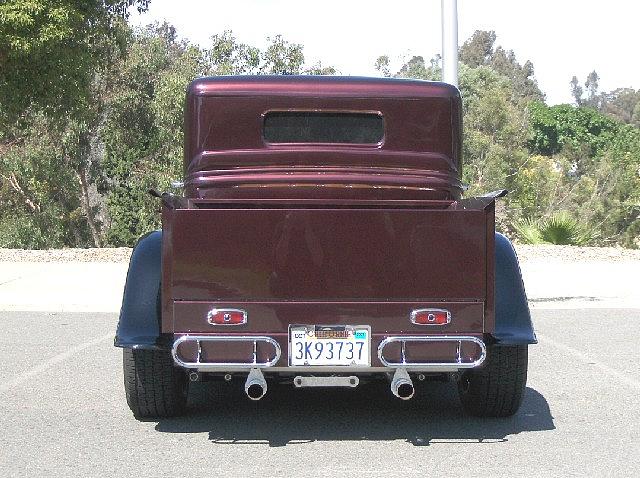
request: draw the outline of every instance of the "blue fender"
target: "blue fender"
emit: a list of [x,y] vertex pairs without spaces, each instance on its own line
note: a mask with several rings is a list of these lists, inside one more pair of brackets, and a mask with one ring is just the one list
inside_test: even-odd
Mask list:
[[139,349],[152,349],[167,348],[163,342],[160,331],[160,304],[159,297],[161,280],[162,236],[161,231],[154,231],[140,238],[133,250],[129,265],[114,345],[117,347]]
[[515,251],[510,241],[503,234],[495,233],[495,330],[493,337],[499,345],[509,345],[536,344],[537,340],[533,327],[520,269]]

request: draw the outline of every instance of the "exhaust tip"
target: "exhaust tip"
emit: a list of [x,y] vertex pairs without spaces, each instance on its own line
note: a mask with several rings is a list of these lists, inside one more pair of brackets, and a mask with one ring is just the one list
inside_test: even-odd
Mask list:
[[414,388],[412,384],[408,383],[403,383],[398,386],[397,391],[397,396],[403,400],[407,400],[413,397],[414,393]]
[[259,369],[255,368],[249,372],[245,385],[245,392],[248,397],[252,400],[259,400],[266,394],[267,388],[267,383],[262,373]]
[[397,368],[392,378],[391,383],[391,391],[393,395],[403,400],[408,400],[412,398],[415,392],[413,383],[406,369],[404,368]]
[[249,386],[246,391],[247,396],[252,400],[259,400],[265,395],[265,391],[264,388],[259,384],[255,383],[250,385]]

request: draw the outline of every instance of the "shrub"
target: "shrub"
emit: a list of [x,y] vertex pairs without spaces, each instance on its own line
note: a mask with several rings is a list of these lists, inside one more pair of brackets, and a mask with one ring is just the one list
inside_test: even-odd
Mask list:
[[546,218],[542,218],[536,221],[531,220],[527,220],[516,223],[515,228],[519,238],[523,243],[530,244],[543,244],[574,245],[578,246],[591,244],[597,237],[597,234],[574,218],[567,211],[559,211]]

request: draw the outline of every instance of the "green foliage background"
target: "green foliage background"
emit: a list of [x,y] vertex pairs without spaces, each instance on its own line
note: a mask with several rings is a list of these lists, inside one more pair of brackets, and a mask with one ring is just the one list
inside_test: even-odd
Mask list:
[[[0,5],[0,247],[37,248],[131,245],[144,233],[159,226],[158,203],[145,192],[152,187],[164,191],[181,174],[184,89],[193,78],[203,75],[244,74],[337,74],[334,68],[320,64],[306,65],[302,45],[290,43],[279,35],[267,38],[264,47],[242,44],[228,31],[214,35],[204,48],[179,39],[174,28],[167,24],[132,30],[126,22],[128,8],[147,9],[147,0],[116,0],[97,2],[74,0],[7,0]],[[460,82],[464,111],[464,180],[470,187],[468,196],[506,187],[511,193],[499,203],[497,228],[524,242],[568,242],[573,244],[640,246],[640,91],[625,88],[606,93],[598,92],[596,72],[588,76],[584,90],[575,76],[571,83],[576,105],[547,106],[537,85],[532,63],[519,64],[514,53],[496,45],[495,32],[477,31],[460,49]],[[440,80],[440,58],[413,57],[393,74],[389,57],[382,55],[375,65],[384,76]]]

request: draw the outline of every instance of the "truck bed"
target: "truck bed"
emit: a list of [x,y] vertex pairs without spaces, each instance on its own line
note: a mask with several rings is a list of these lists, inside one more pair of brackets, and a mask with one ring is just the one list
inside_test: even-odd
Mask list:
[[251,318],[243,332],[282,334],[285,341],[288,326],[295,323],[334,324],[374,323],[373,334],[426,332],[407,320],[411,310],[421,307],[446,307],[456,318],[444,332],[481,334],[493,325],[493,296],[493,272],[493,207],[462,208],[454,201],[294,201],[219,201],[189,202],[187,208],[163,209],[163,331],[170,333],[215,333],[216,329],[202,319],[212,307],[231,307],[245,309]]

